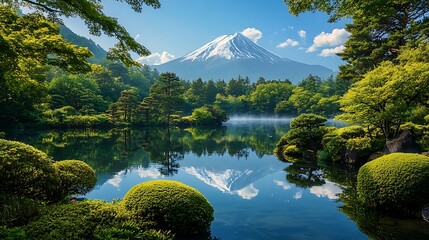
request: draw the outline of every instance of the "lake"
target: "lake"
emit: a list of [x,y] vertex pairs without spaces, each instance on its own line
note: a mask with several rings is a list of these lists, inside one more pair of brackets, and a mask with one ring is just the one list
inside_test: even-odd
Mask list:
[[[203,128],[171,129],[151,127],[135,129],[52,131],[19,130],[7,133],[7,138],[29,143],[45,152],[56,160],[73,159],[84,160],[96,170],[98,178],[97,187],[84,197],[109,201],[123,197],[131,187],[141,182],[157,179],[169,179],[179,181],[198,189],[214,207],[215,214],[211,229],[212,236],[221,239],[409,239],[429,239],[429,224],[417,219],[399,219],[383,216],[367,209],[356,203],[355,183],[357,170],[352,167],[343,167],[325,163],[299,163],[293,164],[279,161],[273,154],[276,142],[288,131],[290,119],[262,119],[236,118],[218,128]],[[329,123],[338,126],[338,121]]]

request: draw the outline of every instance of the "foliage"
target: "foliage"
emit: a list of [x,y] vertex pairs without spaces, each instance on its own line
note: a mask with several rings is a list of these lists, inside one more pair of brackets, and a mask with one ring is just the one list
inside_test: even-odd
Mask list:
[[87,193],[93,189],[97,181],[97,178],[93,169],[89,165],[82,161],[78,160],[64,160],[53,163],[53,165],[58,173],[60,182],[56,192],[55,197],[62,199],[67,196],[74,195],[83,195]]
[[79,115],[77,111],[73,107],[69,106],[66,106],[61,108],[52,110],[45,111],[43,114],[44,119],[47,125],[55,127],[98,127],[105,126],[110,124],[109,119],[106,114],[90,115]]
[[4,226],[0,226],[0,238],[6,240],[25,240],[26,238],[26,236],[24,230],[21,228],[8,228]]
[[373,140],[367,137],[365,131],[362,127],[358,126],[350,126],[348,127],[340,128],[330,132],[324,135],[322,140],[323,150],[328,154],[328,158],[335,162],[336,161],[343,161],[349,163],[355,163],[361,161],[365,161],[369,155],[377,150],[375,148],[377,145],[373,143]]
[[340,66],[339,78],[350,80],[355,82],[361,79],[364,74],[378,66],[382,61],[393,60],[398,56],[398,52],[400,48],[410,42],[416,41],[423,37],[427,36],[428,19],[427,14],[429,10],[428,3],[424,0],[415,1],[411,0],[398,1],[392,0],[384,1],[348,0],[344,1],[336,0],[332,1],[328,0],[316,1],[285,0],[291,13],[296,14],[307,11],[324,11],[331,15],[330,21],[335,21],[344,18],[352,18],[352,23],[346,25],[346,30],[352,34],[344,45],[345,49],[343,53],[339,54],[346,63],[346,65]]
[[161,73],[160,77],[150,89],[150,97],[152,97],[156,103],[159,111],[162,117],[161,121],[170,126],[171,120],[171,115],[175,113],[178,109],[180,105],[183,101],[183,97],[182,95],[184,91],[180,80],[175,73]]
[[1,193],[10,194],[35,199],[48,200],[58,183],[58,177],[52,164],[52,160],[44,153],[27,144],[0,139],[0,181],[2,184]]
[[[128,215],[124,212],[119,204],[112,204],[101,201],[93,200],[91,201],[80,201],[67,204],[55,205],[48,207],[45,213],[37,220],[30,223],[24,227],[28,239],[100,239],[99,236],[109,236],[116,240],[121,236],[127,239],[138,239],[140,232],[136,225],[131,223]],[[115,227],[119,232],[113,231]],[[117,229],[123,226],[123,229]]]
[[229,119],[226,113],[221,109],[217,106],[207,105],[204,106],[199,108],[194,109],[191,116],[184,119],[186,119],[193,124],[198,125],[221,125],[223,121],[224,122],[225,122]]
[[[292,145],[298,148],[302,152],[309,150],[316,152],[321,148],[321,142],[322,138],[326,131],[323,126],[327,119],[321,116],[313,114],[302,114],[290,122],[291,129],[281,138],[277,144],[277,147],[275,151],[279,158],[287,160],[287,155],[283,155],[286,153],[289,153],[289,151],[285,151],[288,147]],[[290,152],[295,154],[297,151]]]
[[[391,62],[385,62],[375,69],[369,72],[365,75],[364,79],[352,85],[352,88],[344,95],[340,101],[343,113],[336,118],[344,121],[370,128],[374,128],[381,131],[383,135],[387,140],[395,137],[399,134],[400,125],[406,122],[410,117],[412,110],[421,106],[426,106],[429,99],[429,62],[414,62],[412,60],[399,64],[395,64]],[[404,55],[399,57],[407,59],[411,52],[418,55],[420,51],[427,44],[424,44],[418,48],[413,50],[404,50]]]
[[86,75],[63,75],[63,76],[55,78],[49,83],[48,90],[51,97],[51,106],[53,109],[60,108],[66,106],[71,106],[78,111],[86,108],[88,109],[92,109],[99,112],[105,111],[107,107],[106,102],[103,98],[95,80],[91,78]]
[[170,232],[172,231],[166,231],[150,229],[144,232],[143,233],[142,238],[146,240],[173,240],[175,235]]
[[40,201],[20,196],[1,193],[0,196],[0,226],[14,227],[21,226],[25,225],[32,220],[40,216],[43,203]]
[[[60,16],[69,17],[78,17],[82,19],[89,29],[90,33],[97,36],[104,32],[105,35],[115,37],[118,41],[114,48],[110,49],[108,56],[110,58],[120,60],[129,65],[140,65],[132,60],[129,50],[143,56],[151,54],[145,47],[140,44],[131,36],[129,34],[124,27],[119,24],[116,18],[110,17],[104,14],[102,4],[97,1],[91,1],[87,0],[83,1],[49,1],[37,0],[33,1],[23,0],[18,1],[10,0],[6,0],[2,3],[11,8],[17,5],[29,7],[39,13],[46,13],[52,19],[58,20]],[[155,8],[159,8],[160,4],[158,0],[138,0],[136,1],[126,1],[127,4],[130,5],[135,12],[141,12],[144,4]]]
[[193,188],[179,182],[164,180],[160,180],[142,183],[135,186],[124,196],[124,206],[140,224],[144,224],[148,222],[155,225],[157,229],[170,230],[174,233],[191,235],[204,233],[209,231],[211,221],[213,220],[213,208],[201,193]]
[[270,82],[272,83],[258,84],[255,89],[250,95],[250,101],[255,109],[262,112],[267,113],[274,113],[275,108],[277,103],[283,101],[287,101],[292,94],[292,89],[295,87],[291,83],[287,82]]
[[112,121],[116,122],[120,121],[128,123],[131,123],[134,119],[136,114],[138,103],[139,105],[137,89],[135,88],[130,88],[132,89],[122,91],[119,98],[117,102],[113,103],[109,106],[108,113],[110,114]]
[[360,168],[358,175],[357,190],[361,199],[367,206],[375,208],[393,210],[401,210],[406,209],[415,210],[419,210],[426,204],[429,197],[429,189],[426,184],[429,182],[429,158],[425,156],[417,154],[401,153],[395,153],[386,155],[367,163]]
[[46,101],[46,89],[44,85],[46,78],[43,73],[46,71],[47,66],[57,66],[72,72],[86,72],[90,70],[90,65],[86,62],[86,58],[90,57],[91,53],[85,48],[81,48],[66,41],[60,35],[58,25],[46,19],[43,15],[35,13],[19,16],[14,10],[7,6],[1,4],[0,9],[0,43],[1,47],[0,70],[0,105],[1,119],[6,120],[34,120],[34,116],[41,107],[40,104]]

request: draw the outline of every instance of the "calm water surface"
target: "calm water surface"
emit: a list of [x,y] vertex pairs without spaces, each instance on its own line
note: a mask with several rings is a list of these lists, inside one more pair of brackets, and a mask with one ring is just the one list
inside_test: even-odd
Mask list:
[[368,211],[356,204],[354,187],[356,170],[320,163],[308,163],[292,164],[279,161],[272,153],[279,138],[288,130],[290,121],[286,119],[234,119],[220,128],[203,128],[175,129],[153,128],[118,130],[38,131],[17,131],[7,134],[8,138],[19,140],[31,144],[47,153],[56,160],[71,159],[82,159],[97,171],[98,181],[96,188],[84,197],[109,201],[118,198],[122,198],[131,187],[139,183],[156,179],[169,179],[179,181],[196,188],[205,195],[215,209],[215,218],[212,224],[212,236],[223,239],[366,239],[429,239],[429,225],[422,221],[387,218]]

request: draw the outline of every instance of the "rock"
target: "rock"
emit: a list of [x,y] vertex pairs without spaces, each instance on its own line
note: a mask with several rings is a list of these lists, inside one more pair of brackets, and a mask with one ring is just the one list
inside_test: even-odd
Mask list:
[[428,156],[429,158],[429,152],[422,152],[421,154],[425,156]]
[[422,216],[425,221],[429,222],[429,204],[428,204],[424,206],[422,210]]
[[381,152],[374,152],[376,153],[372,153],[368,158],[368,161],[371,161],[385,155],[385,153]]
[[409,131],[405,131],[401,133],[399,137],[386,142],[386,144],[385,148],[387,153],[401,152],[410,153],[417,153],[421,152],[421,147],[417,144],[415,136]]
[[317,157],[314,151],[310,150],[308,150],[303,153],[303,158],[310,160],[314,160],[318,159],[315,157]]

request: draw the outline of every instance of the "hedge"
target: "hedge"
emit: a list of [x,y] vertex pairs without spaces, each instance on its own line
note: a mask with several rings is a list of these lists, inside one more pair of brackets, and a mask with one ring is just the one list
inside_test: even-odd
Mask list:
[[388,210],[394,209],[401,210],[420,210],[425,204],[429,202],[429,157],[417,154],[405,153],[395,153],[383,156],[365,164],[359,169],[358,176],[357,189],[360,199],[368,206]]
[[182,235],[192,235],[203,234],[209,231],[210,225],[213,220],[213,208],[204,196],[197,190],[182,183],[168,180],[157,180],[138,184],[128,191],[124,198],[124,206],[138,223],[158,229],[165,230],[170,230],[174,233]]

